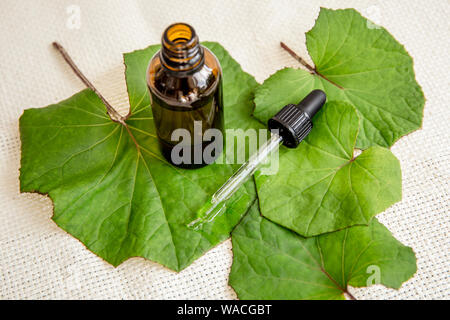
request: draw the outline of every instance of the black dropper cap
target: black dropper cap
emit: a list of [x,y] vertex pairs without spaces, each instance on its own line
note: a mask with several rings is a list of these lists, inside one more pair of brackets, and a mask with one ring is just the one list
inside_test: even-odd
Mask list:
[[283,139],[283,143],[286,147],[293,148],[297,147],[300,142],[308,135],[312,128],[312,123],[311,121],[314,116],[326,102],[326,94],[321,90],[312,90],[298,105],[290,104],[285,106],[273,117],[268,122],[268,126],[270,130],[279,130],[279,134]]

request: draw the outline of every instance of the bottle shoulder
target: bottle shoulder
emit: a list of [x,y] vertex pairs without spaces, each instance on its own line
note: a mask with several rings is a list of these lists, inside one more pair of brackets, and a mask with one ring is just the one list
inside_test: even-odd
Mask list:
[[203,47],[204,51],[204,63],[198,68],[190,72],[181,72],[179,73],[169,70],[162,65],[160,57],[160,52],[156,53],[149,63],[146,76],[148,86],[151,93],[166,101],[167,103],[180,106],[189,105],[201,99],[214,93],[217,89],[221,82],[222,73],[219,61],[209,49]]

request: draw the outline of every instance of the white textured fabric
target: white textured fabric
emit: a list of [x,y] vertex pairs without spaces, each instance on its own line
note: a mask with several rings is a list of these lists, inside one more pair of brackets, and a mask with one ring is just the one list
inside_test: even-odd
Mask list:
[[[115,105],[126,109],[128,104],[123,73],[122,54],[158,42],[163,29],[172,22],[184,21],[193,25],[202,40],[219,41],[244,68],[261,82],[283,66],[299,66],[296,62],[279,47],[279,40],[284,41],[302,56],[308,57],[303,34],[312,27],[321,6],[334,8],[353,7],[387,28],[414,58],[416,75],[427,99],[424,114],[423,128],[403,138],[391,148],[401,162],[403,178],[403,200],[378,216],[400,241],[414,249],[418,260],[418,270],[415,276],[397,291],[378,286],[351,290],[357,298],[434,299],[450,299],[449,269],[449,196],[450,150],[449,71],[450,5],[447,0],[425,1],[262,1],[258,0],[246,1],[95,1],[91,0],[57,1],[28,1],[2,0],[0,4],[0,95],[0,299],[78,299],[82,298],[169,299],[209,299],[236,298],[235,292],[226,284],[232,260],[231,244],[229,240],[210,251],[181,273],[172,272],[157,264],[140,258],[133,258],[114,268],[86,249],[80,242],[57,227],[51,220],[52,204],[47,197],[35,194],[20,194],[18,181],[20,154],[18,119],[25,108],[45,106],[63,99],[80,90],[84,87],[49,44],[56,39],[63,44],[84,72]],[[81,15],[80,25],[70,19],[79,7]]]

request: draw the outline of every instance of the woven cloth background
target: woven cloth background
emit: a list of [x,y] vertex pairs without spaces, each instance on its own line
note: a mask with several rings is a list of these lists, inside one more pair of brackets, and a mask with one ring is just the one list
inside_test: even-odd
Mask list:
[[[2,0],[0,6],[0,228],[0,299],[145,299],[233,299],[237,296],[227,284],[229,270],[232,262],[231,244],[229,240],[216,247],[179,274],[141,258],[132,258],[115,269],[87,250],[80,242],[57,227],[51,220],[52,204],[47,197],[34,194],[20,194],[18,181],[20,154],[18,119],[25,108],[45,106],[68,97],[84,87],[50,45],[55,39],[62,43],[88,77],[92,80],[114,105],[126,110],[128,103],[123,74],[122,54],[158,42],[163,29],[172,22],[183,21],[193,24],[202,40],[220,41],[240,64],[260,82],[284,66],[299,66],[296,62],[279,47],[279,40],[284,41],[302,56],[308,57],[303,34],[312,27],[321,6],[333,8],[354,7],[371,19],[384,26],[403,44],[414,59],[416,75],[427,99],[424,114],[423,128],[403,138],[392,147],[392,152],[400,159],[403,177],[403,200],[378,216],[400,241],[414,249],[418,259],[418,273],[398,291],[378,286],[351,290],[359,299],[450,299],[449,228],[450,119],[449,100],[450,4],[448,0],[422,1],[403,0],[399,1],[260,1],[197,1],[96,1],[90,0],[48,1]],[[80,24],[73,24],[70,16],[79,9]]]

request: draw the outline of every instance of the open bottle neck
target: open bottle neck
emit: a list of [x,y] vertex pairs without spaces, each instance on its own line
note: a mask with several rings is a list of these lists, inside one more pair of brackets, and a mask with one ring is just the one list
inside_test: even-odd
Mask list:
[[164,32],[162,38],[162,47],[160,53],[160,57],[162,65],[169,70],[175,72],[186,72],[195,70],[202,66],[204,62],[204,52],[202,46],[200,45],[198,37],[194,30],[190,25],[183,23],[176,23],[169,26]]

